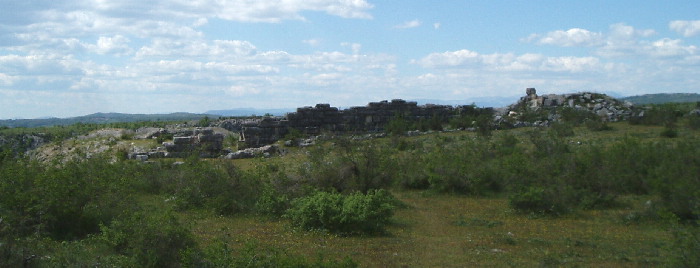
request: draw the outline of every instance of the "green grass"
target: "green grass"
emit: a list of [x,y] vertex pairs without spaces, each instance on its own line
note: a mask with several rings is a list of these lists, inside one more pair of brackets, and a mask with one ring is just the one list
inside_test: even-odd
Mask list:
[[[345,237],[323,232],[308,232],[292,228],[287,221],[249,215],[230,217],[219,217],[203,212],[192,212],[182,216],[191,223],[196,237],[204,246],[223,239],[239,250],[249,241],[256,241],[262,245],[282,248],[313,258],[319,255],[332,259],[341,259],[348,256],[359,263],[361,267],[444,267],[505,266],[528,267],[544,265],[589,266],[654,266],[663,264],[669,253],[664,249],[669,246],[671,237],[663,225],[625,224],[619,217],[631,212],[637,204],[630,204],[630,208],[613,210],[593,210],[556,218],[518,214],[509,209],[506,198],[479,198],[451,195],[432,195],[419,191],[401,191],[393,193],[407,206],[396,213],[386,235],[380,236],[359,236]],[[470,224],[454,224],[464,218],[473,219]]]

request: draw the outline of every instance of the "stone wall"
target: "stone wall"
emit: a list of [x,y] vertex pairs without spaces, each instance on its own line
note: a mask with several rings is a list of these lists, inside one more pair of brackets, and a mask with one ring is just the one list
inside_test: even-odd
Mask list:
[[[328,104],[318,104],[313,107],[309,106],[298,108],[296,112],[289,113],[284,118],[269,117],[250,124],[240,124],[241,132],[241,139],[250,147],[256,147],[274,142],[284,137],[291,129],[295,129],[306,135],[317,135],[323,132],[374,132],[383,131],[387,124],[397,115],[401,115],[408,120],[415,120],[426,119],[436,116],[447,119],[455,113],[456,108],[445,105],[424,105],[420,106],[415,102],[409,102],[399,99],[395,99],[391,101],[372,102],[365,106],[352,107],[348,109],[341,110]],[[239,125],[229,123],[233,128]]]
[[223,143],[224,137],[222,134],[216,133],[210,128],[198,128],[193,131],[192,136],[176,136],[173,138],[173,142],[168,143],[164,143],[165,149],[169,156],[180,157],[178,156],[194,152],[199,152],[205,156],[215,156],[220,154],[223,148]]

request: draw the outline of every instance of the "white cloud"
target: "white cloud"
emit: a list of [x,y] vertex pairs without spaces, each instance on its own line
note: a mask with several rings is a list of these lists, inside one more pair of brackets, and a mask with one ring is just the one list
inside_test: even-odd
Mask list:
[[427,68],[442,69],[446,68],[467,69],[504,72],[523,71],[528,71],[537,72],[541,71],[577,73],[582,72],[595,72],[612,67],[601,63],[599,59],[594,57],[549,57],[538,54],[524,54],[519,56],[511,53],[506,53],[480,54],[476,52],[464,49],[466,50],[451,51],[440,53],[432,53],[421,59],[413,62]]
[[306,40],[302,40],[302,42],[310,46],[315,47],[319,45],[320,45],[321,41],[320,39],[308,39]]
[[346,47],[347,47],[351,48],[352,52],[354,55],[359,54],[359,53],[361,49],[362,45],[358,43],[350,43],[344,42],[346,43],[341,43],[341,46]]
[[234,85],[225,90],[226,94],[238,97],[246,95],[252,95],[259,94],[262,92],[261,91],[250,85],[243,86],[239,85]]
[[635,29],[634,27],[627,25],[623,23],[618,23],[610,26],[609,38],[618,39],[632,39],[640,37],[649,37],[655,35],[656,31],[652,29]]
[[128,44],[130,41],[129,39],[121,35],[116,35],[112,37],[107,37],[101,36],[98,40],[96,46],[92,49],[98,54],[111,54],[120,55],[129,54],[133,51]]
[[537,43],[542,44],[568,47],[579,46],[595,46],[603,42],[602,34],[593,32],[579,28],[574,28],[564,31],[561,30],[550,32],[543,36],[532,35],[527,39],[537,39]]
[[418,27],[422,25],[422,22],[419,20],[410,20],[412,21],[407,21],[401,24],[394,26],[394,28],[401,29],[406,29]]
[[270,1],[256,1],[244,0],[228,1],[200,0],[188,5],[200,8],[205,6],[209,8],[205,11],[211,12],[213,16],[223,19],[228,20],[250,22],[261,22],[276,23],[285,20],[307,20],[300,14],[304,11],[317,11],[324,12],[328,14],[345,18],[371,19],[373,17],[367,12],[374,7],[364,0],[316,0],[312,1],[302,0]]
[[651,29],[637,29],[631,26],[621,23],[610,25],[608,32],[604,33],[593,32],[586,29],[574,28],[567,30],[558,30],[543,34],[532,34],[520,40],[524,42],[532,42],[542,45],[551,45],[565,47],[594,47],[597,55],[605,57],[620,57],[634,55],[643,55],[656,50],[648,47],[649,41],[643,40],[658,33]]
[[150,45],[140,48],[136,54],[137,58],[154,57],[175,57],[179,58],[186,57],[192,57],[218,59],[230,59],[254,55],[256,51],[256,47],[249,42],[238,40],[215,40],[210,43],[203,40],[195,40],[191,41],[183,40],[177,41],[169,39],[154,39]]
[[435,28],[436,30],[440,28],[441,27],[441,23],[440,22],[437,22],[433,23],[434,30]]
[[663,57],[688,56],[686,55],[697,55],[698,49],[696,46],[683,46],[682,40],[665,38],[660,40],[653,42],[644,48],[649,51],[650,55],[654,56]]
[[206,18],[199,18],[191,25],[194,27],[200,27],[205,25],[208,24],[208,19]]
[[669,28],[672,30],[677,32],[681,34],[685,37],[691,37],[700,34],[700,20],[691,21],[677,20],[675,21],[671,21],[669,24]]

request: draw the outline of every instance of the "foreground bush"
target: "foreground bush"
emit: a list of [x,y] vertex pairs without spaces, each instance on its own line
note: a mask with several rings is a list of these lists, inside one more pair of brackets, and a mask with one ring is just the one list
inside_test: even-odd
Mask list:
[[103,226],[100,238],[120,255],[126,256],[142,267],[171,267],[178,266],[182,257],[181,253],[196,247],[193,237],[189,229],[181,225],[172,213],[167,211],[163,212],[152,211],[150,212],[138,212],[126,218],[114,221],[110,226]]
[[341,195],[340,193],[318,192],[310,196],[300,198],[294,201],[291,208],[287,211],[286,215],[292,222],[295,225],[305,229],[321,229],[336,233],[350,234],[361,233],[379,233],[384,231],[384,227],[388,225],[394,211],[394,199],[386,190],[370,190],[366,195],[358,192],[348,195]]
[[9,235],[18,237],[32,235],[46,236],[60,240],[78,239],[99,231],[99,225],[108,223],[133,206],[132,195],[127,176],[120,172],[124,166],[110,164],[104,159],[95,158],[80,162],[70,162],[61,167],[46,166],[24,160],[9,161],[0,166],[0,222],[5,226]]

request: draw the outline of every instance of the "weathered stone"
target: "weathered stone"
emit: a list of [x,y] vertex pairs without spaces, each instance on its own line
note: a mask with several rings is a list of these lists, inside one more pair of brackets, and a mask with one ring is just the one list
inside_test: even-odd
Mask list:
[[536,98],[536,89],[534,88],[526,88],[526,95],[529,96],[535,96]]
[[253,158],[254,156],[251,151],[240,150],[238,151],[227,154],[225,158],[228,159],[240,159]]

